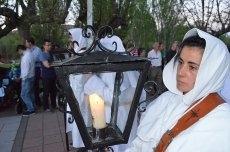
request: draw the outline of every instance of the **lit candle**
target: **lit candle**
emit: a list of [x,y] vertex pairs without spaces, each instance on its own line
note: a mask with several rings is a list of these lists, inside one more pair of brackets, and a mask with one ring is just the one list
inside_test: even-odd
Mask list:
[[89,94],[89,99],[91,112],[93,119],[93,127],[96,129],[101,129],[106,127],[105,114],[104,102],[102,98],[100,96],[95,93],[90,95]]

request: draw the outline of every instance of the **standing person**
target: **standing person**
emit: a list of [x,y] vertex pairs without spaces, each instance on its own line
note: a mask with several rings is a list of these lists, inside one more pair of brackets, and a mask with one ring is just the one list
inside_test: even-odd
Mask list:
[[162,62],[161,65],[162,71],[165,65],[165,55],[166,57],[165,53],[164,48],[165,50],[164,44],[161,42],[159,42],[159,52],[160,50],[162,60],[160,61]]
[[133,43],[128,43],[127,46],[127,52],[129,52],[131,56],[138,56],[138,52],[136,48],[134,43],[136,42],[131,42]]
[[[50,64],[53,60],[53,57],[50,52],[52,47],[51,41],[46,39],[45,39],[43,43],[43,52],[41,53],[40,60],[42,63],[42,70],[41,74],[43,87],[43,105],[44,111],[49,111],[55,109],[56,109],[56,74],[54,68],[50,66]],[[49,107],[49,98],[50,96],[51,105],[50,109]]]
[[229,75],[227,79],[226,79],[223,87],[219,92],[219,94],[226,102],[230,104],[230,72],[229,70]]
[[139,47],[141,48],[138,48],[137,52],[138,50],[138,56],[141,57],[146,57],[146,53],[147,53],[145,49],[146,48]]
[[[84,94],[83,89],[84,83],[84,79],[82,75],[78,75],[70,74],[69,77],[69,81],[75,97],[78,101],[81,112],[84,117],[85,122],[89,122],[89,118],[85,116],[89,115],[88,114],[88,111],[86,105],[86,104],[84,101]],[[72,143],[73,147],[77,148],[78,150],[83,152],[87,150],[83,147],[85,147],[75,121],[73,123],[69,123],[68,119],[72,118],[72,115],[71,115],[67,113],[66,116],[66,133],[70,132],[72,136]],[[85,50],[87,44],[86,40],[82,35],[82,29],[80,28],[74,28],[69,30],[69,42],[71,46],[74,50],[77,53],[81,51]],[[71,111],[71,110],[68,103],[67,104],[66,111]]]
[[32,52],[35,63],[35,77],[34,90],[34,94],[33,101],[35,106],[41,106],[41,102],[39,96],[40,88],[39,84],[40,86],[41,74],[41,67],[42,65],[39,59],[40,56],[42,52],[40,48],[35,45],[35,42],[33,38],[31,37],[29,38],[27,38],[25,43],[27,48]]
[[151,61],[151,65],[149,70],[148,79],[150,81],[155,81],[157,85],[158,85],[160,90],[159,91],[160,93],[164,91],[165,87],[163,83],[162,76],[162,58],[161,53],[159,49],[160,45],[159,42],[154,42],[152,46],[152,50],[148,52],[147,56],[150,61]]
[[[87,125],[92,125],[92,121],[90,116],[88,96],[93,93],[97,93],[99,95],[104,99],[105,103],[106,122],[109,123],[111,114],[111,103],[113,95],[114,86],[115,78],[115,72],[110,72],[108,73],[87,74],[73,75],[75,74],[70,75],[70,83],[71,87],[80,107],[81,112],[85,121]],[[137,71],[128,71],[123,73],[123,80],[121,86],[121,93],[119,97],[119,101],[118,118],[117,120],[118,126],[123,133],[125,125],[124,123],[127,118],[130,106],[131,101],[134,94],[135,88],[137,83],[138,75]],[[106,37],[100,40],[100,43],[106,48],[111,50],[115,50],[116,46],[118,52],[125,52],[125,49],[120,38],[116,36],[112,36],[111,38]],[[73,147],[79,148],[80,147],[86,151],[83,147],[85,147],[80,135],[79,131],[74,121],[71,127],[67,121],[67,130],[72,131]],[[137,125],[137,116],[134,121],[133,126],[129,140],[128,144],[116,145],[112,146],[114,151],[115,152],[120,152],[124,151],[134,138],[136,133]],[[81,34],[75,36],[72,32],[71,35],[73,37],[82,37]],[[145,99],[145,94],[143,94],[141,99]],[[113,41],[117,43],[117,46],[113,45]],[[78,47],[81,48],[84,46],[79,45]]]
[[217,93],[222,87],[229,73],[230,67],[230,56],[226,46],[222,41],[211,35],[198,29],[195,28],[190,30],[185,34],[184,39],[177,54],[165,67],[163,73],[163,79],[165,84],[169,91],[164,93],[148,106],[139,126],[137,134],[137,138],[133,141],[133,145],[126,152],[181,152],[229,152],[230,148],[230,105],[224,102],[222,98]]
[[[26,105],[27,110],[23,112],[23,115],[26,116],[30,115],[35,113],[35,109],[34,107],[32,98],[33,94],[34,79],[35,73],[34,69],[35,65],[35,62],[34,62],[32,53],[23,45],[18,45],[16,51],[17,49],[18,54],[21,55],[21,61],[20,65],[21,71],[20,79],[22,80],[21,83],[21,97]],[[18,79],[17,81],[19,81]]]
[[[230,69],[229,71],[229,75],[225,81],[223,88],[219,91],[219,94],[226,102],[230,104]],[[228,50],[230,54],[230,49],[228,46]]]
[[171,46],[170,50],[166,53],[166,63],[168,63],[175,55],[177,51],[179,46],[179,42],[178,41],[174,41]]

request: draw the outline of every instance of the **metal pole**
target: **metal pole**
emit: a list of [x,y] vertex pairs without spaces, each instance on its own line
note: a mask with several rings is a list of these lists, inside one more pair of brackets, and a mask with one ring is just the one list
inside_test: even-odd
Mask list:
[[87,25],[93,25],[93,0],[87,0]]
[[[87,0],[87,25],[89,25],[93,26],[93,0]],[[92,45],[93,39],[93,37],[91,37],[87,39],[87,47],[88,49],[91,43]],[[92,36],[92,31],[88,30],[87,33],[90,33]]]

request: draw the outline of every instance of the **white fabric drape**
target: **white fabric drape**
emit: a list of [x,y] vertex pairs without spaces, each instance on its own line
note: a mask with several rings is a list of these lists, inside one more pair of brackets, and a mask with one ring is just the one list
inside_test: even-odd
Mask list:
[[[189,92],[184,95],[176,88],[176,74],[178,61],[174,62],[175,57],[165,66],[163,73],[163,78],[165,85],[169,91],[164,93],[148,106],[146,111],[143,116],[138,130],[137,137],[130,148],[125,151],[128,152],[152,152],[154,147],[156,146],[163,134],[174,126],[179,118],[183,116],[189,106],[198,99],[201,99],[211,93],[217,92],[221,89],[228,74],[230,66],[230,56],[224,43],[218,39],[198,29],[194,28],[186,33],[184,39],[191,36],[198,35],[206,40],[206,45],[197,76],[194,88]],[[192,126],[181,133],[175,138],[173,140],[166,151],[169,152],[199,152],[197,151],[206,152],[229,152],[230,150],[230,127],[230,108],[229,104],[225,103],[216,108]]]
[[[89,105],[85,97],[93,93],[97,93],[105,100],[105,106],[106,120],[108,124],[110,122],[111,110],[112,100],[114,87],[115,77],[115,72],[109,72],[107,73],[98,73],[94,74],[88,79],[85,78],[83,74],[77,75],[71,74],[69,77],[70,84],[76,98],[78,100],[80,109],[85,121],[86,125],[90,126],[91,121],[90,116]],[[121,131],[124,131],[125,123],[127,119],[129,110],[133,97],[136,87],[139,76],[139,73],[136,71],[128,71],[123,73],[123,80],[120,89],[121,89],[121,93],[119,97],[119,104],[117,124]],[[100,40],[101,44],[108,49],[113,50],[117,48],[117,52],[124,52],[125,49],[120,38],[116,36],[110,38],[106,37]],[[73,147],[84,147],[84,143],[83,143],[78,129],[75,122],[69,124],[67,120],[67,131],[72,131]],[[121,152],[125,150],[129,144],[134,139],[136,135],[137,125],[137,116],[134,120],[128,144],[117,145],[113,146],[114,152]],[[140,100],[145,100],[145,92],[143,92]],[[117,42],[117,47],[116,46],[113,42]],[[67,119],[71,116],[67,114]]]
[[70,29],[69,32],[70,33],[72,37],[72,41],[77,41],[78,45],[75,43],[74,44],[74,51],[77,53],[82,49],[86,47],[87,43],[86,40],[82,35],[82,28],[72,28],[74,29]]
[[224,87],[219,91],[219,95],[228,103],[230,104],[230,72],[229,70],[229,75],[227,79],[225,80]]

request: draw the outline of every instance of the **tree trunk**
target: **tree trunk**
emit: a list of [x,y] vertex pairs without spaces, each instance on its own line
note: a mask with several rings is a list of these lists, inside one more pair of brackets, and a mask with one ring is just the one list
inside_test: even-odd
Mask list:
[[30,37],[30,25],[25,23],[23,23],[19,25],[18,28],[20,38],[20,42],[21,44],[25,44],[25,39],[29,37]]

